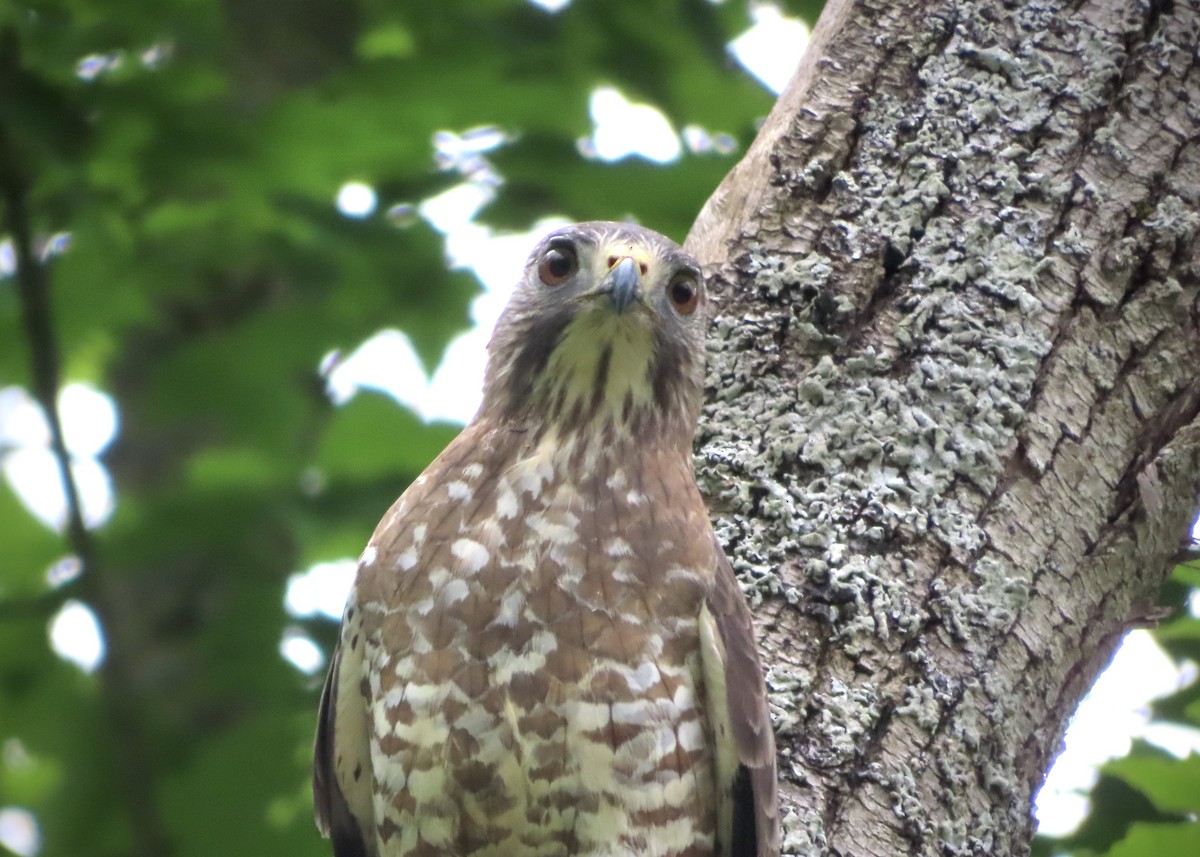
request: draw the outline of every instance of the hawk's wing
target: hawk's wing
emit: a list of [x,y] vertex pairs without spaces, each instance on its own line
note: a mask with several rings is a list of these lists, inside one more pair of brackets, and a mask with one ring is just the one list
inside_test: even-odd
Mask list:
[[731,566],[714,536],[713,544],[718,564],[717,577],[701,616],[702,655],[709,717],[715,731],[721,853],[733,857],[773,857],[780,852],[775,747],[762,672],[755,643],[749,610],[739,589]]
[[370,857],[375,853],[373,826],[363,821],[370,819],[372,778],[365,701],[360,690],[364,646],[352,594],[344,619],[341,638],[332,658],[320,699],[314,754],[313,791],[315,821],[320,832],[331,839],[335,857]]

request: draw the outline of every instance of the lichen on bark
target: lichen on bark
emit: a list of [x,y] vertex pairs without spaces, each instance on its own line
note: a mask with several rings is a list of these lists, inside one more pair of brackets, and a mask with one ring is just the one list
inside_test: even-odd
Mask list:
[[807,57],[750,151],[703,211],[687,243],[711,268],[719,304],[711,336],[710,399],[698,444],[697,465],[720,535],[759,613],[784,773],[786,851],[807,854],[1018,854],[1032,835],[1031,800],[1058,746],[1065,721],[1124,631],[1145,616],[1200,494],[1200,219],[1200,73],[1197,69],[1200,3],[1036,2],[1017,4],[830,0]]

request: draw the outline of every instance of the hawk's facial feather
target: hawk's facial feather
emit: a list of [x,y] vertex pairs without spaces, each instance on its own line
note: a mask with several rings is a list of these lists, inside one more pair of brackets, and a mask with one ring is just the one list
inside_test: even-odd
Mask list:
[[587,403],[589,413],[594,406],[597,414],[619,415],[629,397],[634,408],[646,408],[653,404],[653,388],[647,372],[657,361],[652,325],[643,314],[633,318],[603,303],[596,307],[579,312],[566,327],[551,355],[546,369],[535,384],[534,399],[550,403],[548,417],[551,422],[559,422],[576,403]]
[[651,231],[627,224],[597,222],[568,227],[547,237],[532,253],[524,274],[492,337],[482,413],[514,421],[535,430],[563,436],[605,422],[618,434],[644,436],[651,433],[679,435],[672,441],[687,449],[702,397],[705,313],[705,292],[698,264],[675,244]]

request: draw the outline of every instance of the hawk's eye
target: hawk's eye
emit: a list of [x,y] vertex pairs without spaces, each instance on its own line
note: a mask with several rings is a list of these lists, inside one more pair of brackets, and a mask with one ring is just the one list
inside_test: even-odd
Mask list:
[[578,261],[574,250],[568,245],[560,245],[549,248],[542,257],[538,270],[539,277],[546,286],[558,286],[567,281],[576,271],[578,267]]
[[683,315],[691,315],[695,310],[699,301],[699,287],[696,279],[692,274],[683,273],[677,275],[668,286],[668,294],[676,310]]

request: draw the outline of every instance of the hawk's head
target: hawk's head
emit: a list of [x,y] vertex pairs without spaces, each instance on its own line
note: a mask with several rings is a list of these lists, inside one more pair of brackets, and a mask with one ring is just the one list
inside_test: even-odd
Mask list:
[[702,399],[706,296],[699,264],[668,238],[634,224],[592,221],[554,231],[537,245],[491,339],[481,416],[512,420],[564,436],[584,428],[602,437],[610,432],[641,437],[667,431],[688,449]]

